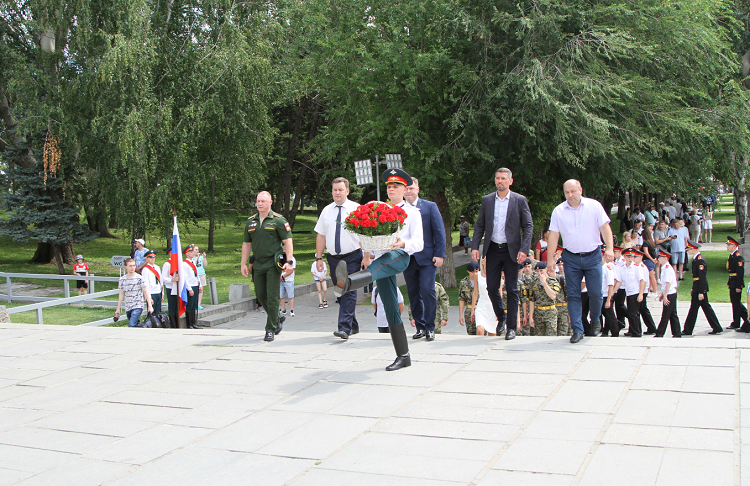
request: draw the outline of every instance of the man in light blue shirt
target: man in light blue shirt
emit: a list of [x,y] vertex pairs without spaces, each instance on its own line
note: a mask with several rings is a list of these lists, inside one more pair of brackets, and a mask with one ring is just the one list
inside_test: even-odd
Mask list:
[[140,274],[142,270],[146,263],[145,254],[150,251],[145,246],[145,240],[141,239],[134,239],[136,249],[133,257],[135,261],[136,265],[136,272]]
[[667,234],[667,238],[672,238],[670,248],[672,255],[671,263],[677,267],[678,280],[683,280],[684,269],[684,265],[686,262],[686,245],[689,235],[687,228],[681,225],[681,220],[676,218],[671,221],[670,229]]

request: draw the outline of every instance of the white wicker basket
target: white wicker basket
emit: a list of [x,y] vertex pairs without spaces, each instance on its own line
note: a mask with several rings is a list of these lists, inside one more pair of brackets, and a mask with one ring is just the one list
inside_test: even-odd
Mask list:
[[368,236],[359,234],[361,245],[364,251],[370,251],[389,250],[392,244],[396,243],[398,235],[395,233],[390,235]]

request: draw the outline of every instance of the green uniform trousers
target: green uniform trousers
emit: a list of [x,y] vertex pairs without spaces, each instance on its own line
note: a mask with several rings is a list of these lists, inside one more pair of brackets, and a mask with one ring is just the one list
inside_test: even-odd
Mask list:
[[267,315],[267,319],[265,332],[275,332],[277,327],[279,318],[280,286],[281,269],[272,261],[272,265],[264,269],[254,265],[254,286],[257,299],[265,310]]

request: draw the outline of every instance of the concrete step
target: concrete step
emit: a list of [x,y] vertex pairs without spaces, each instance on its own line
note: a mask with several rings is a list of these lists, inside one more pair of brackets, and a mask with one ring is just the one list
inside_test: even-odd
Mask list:
[[204,309],[199,311],[199,318],[201,318],[223,313],[234,310],[232,303],[223,303],[225,304],[211,305],[203,305]]
[[232,310],[230,311],[214,314],[207,316],[201,316],[199,313],[198,326],[207,327],[212,327],[242,318],[246,316],[249,312],[242,310]]

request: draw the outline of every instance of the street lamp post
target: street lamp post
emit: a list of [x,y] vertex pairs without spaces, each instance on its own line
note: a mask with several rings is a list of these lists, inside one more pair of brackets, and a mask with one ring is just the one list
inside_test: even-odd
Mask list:
[[[378,154],[375,157],[375,162],[374,164],[376,172],[375,180],[377,185],[377,200],[380,201],[380,187],[379,164],[385,164],[387,169],[392,169],[394,168],[401,169],[403,166],[401,154],[385,154],[385,160],[381,161]],[[357,185],[360,186],[368,185],[373,183],[372,167],[373,165],[371,159],[365,159],[354,162]]]

